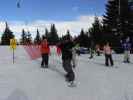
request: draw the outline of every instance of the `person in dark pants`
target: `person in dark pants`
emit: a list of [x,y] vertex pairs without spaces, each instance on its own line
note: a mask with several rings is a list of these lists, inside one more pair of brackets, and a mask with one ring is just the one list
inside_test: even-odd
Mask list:
[[112,67],[113,66],[113,62],[112,55],[105,54],[105,61],[106,59],[105,64],[107,66],[109,66],[109,60]]
[[68,82],[73,82],[75,80],[75,76],[72,66],[71,62],[72,60],[72,48],[74,47],[74,43],[69,39],[71,38],[66,37],[64,41],[58,45],[61,49],[62,55],[62,61],[63,67],[66,72],[66,73],[65,77]]
[[44,67],[44,63],[45,65],[46,68],[48,68],[48,64],[49,58],[48,54],[42,54],[42,58],[41,67]]
[[44,68],[44,64],[45,64],[45,68],[48,68],[49,57],[50,51],[49,45],[46,38],[45,39],[44,35],[41,43],[41,46],[40,46],[42,58],[41,67]]
[[131,47],[130,38],[128,36],[124,42],[123,40],[122,46],[124,50],[124,61],[122,62],[126,63],[130,63],[130,55]]
[[75,75],[72,68],[71,61],[72,60],[67,59],[69,60],[63,60],[63,66],[64,70],[68,73],[65,75],[66,81],[70,82],[74,81],[75,77]]
[[105,65],[108,66],[109,66],[109,60],[112,67],[114,65],[112,57],[112,51],[110,46],[108,42],[104,47],[105,60]]

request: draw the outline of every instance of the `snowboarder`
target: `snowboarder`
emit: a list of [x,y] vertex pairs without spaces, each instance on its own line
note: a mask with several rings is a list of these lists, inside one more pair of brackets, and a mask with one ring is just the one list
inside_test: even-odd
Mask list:
[[112,67],[114,65],[112,57],[112,50],[108,42],[107,42],[105,46],[104,47],[105,60],[105,65],[108,66],[109,66],[109,60]]
[[127,40],[123,43],[122,42],[122,46],[124,50],[124,63],[130,63],[130,55],[131,45],[129,37],[125,39]]
[[50,51],[49,45],[47,40],[45,36],[43,36],[42,39],[40,48],[42,57],[41,67],[44,68],[44,62],[45,64],[45,68],[48,68],[49,57]]
[[72,49],[74,46],[74,44],[69,37],[66,37],[63,42],[58,45],[59,47],[60,48],[61,48],[62,55],[62,59],[63,67],[67,74],[65,75],[66,81],[67,81],[71,84],[73,84],[74,80],[75,80],[75,76],[72,66],[71,62],[72,60]]

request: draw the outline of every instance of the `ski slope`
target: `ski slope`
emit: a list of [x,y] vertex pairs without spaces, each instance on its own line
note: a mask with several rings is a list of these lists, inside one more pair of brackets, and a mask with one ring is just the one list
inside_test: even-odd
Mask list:
[[[76,75],[76,79],[77,87],[72,88],[68,87],[63,76],[65,73],[62,67],[61,62],[61,57],[57,56],[55,52],[54,48],[52,48],[52,52],[50,58],[50,69],[41,69],[40,67],[41,59],[33,60],[30,59],[30,58],[22,46],[17,47],[16,51],[15,52],[15,64],[12,63],[12,51],[6,46],[0,46],[0,100],[133,100],[133,64],[126,64],[122,63],[123,56],[114,54],[113,57],[115,61],[115,65],[114,68],[110,68],[104,66],[104,56],[97,57],[97,56],[92,59],[88,59],[89,55],[84,55],[78,56],[78,66],[74,70]],[[131,62],[133,62],[133,55],[131,55]],[[115,68],[116,66],[119,68]]]

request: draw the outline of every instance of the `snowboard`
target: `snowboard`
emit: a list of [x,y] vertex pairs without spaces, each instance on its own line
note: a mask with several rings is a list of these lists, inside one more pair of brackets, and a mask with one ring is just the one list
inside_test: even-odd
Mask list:
[[68,82],[68,85],[66,86],[73,88],[73,87],[77,87],[77,84],[73,82]]
[[67,86],[70,87],[76,87],[77,85],[75,81],[68,81],[68,80],[65,76],[65,81],[67,82]]

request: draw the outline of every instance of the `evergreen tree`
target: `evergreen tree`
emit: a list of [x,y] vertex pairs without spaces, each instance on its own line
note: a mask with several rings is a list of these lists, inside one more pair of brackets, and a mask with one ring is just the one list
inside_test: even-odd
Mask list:
[[127,0],[110,0],[112,1],[108,1],[108,3],[106,5],[106,14],[102,17],[104,17],[103,20],[104,28],[108,34],[112,34],[111,33],[116,35],[120,35],[122,37],[128,34],[129,33],[128,24],[128,16],[129,18],[128,5]]
[[34,41],[35,44],[40,44],[41,43],[41,39],[40,34],[38,29],[37,28],[37,33],[35,38]]
[[26,34],[25,30],[23,28],[21,37],[20,42],[20,43],[24,45],[25,44],[26,44],[27,35]]
[[105,29],[106,27],[106,32],[110,33],[113,31],[111,30],[117,28],[117,21],[119,20],[118,11],[118,0],[114,0],[112,1],[108,1],[108,3],[106,5],[106,14],[102,17],[104,17],[103,20],[103,24]]
[[28,41],[25,43],[32,44],[32,37],[30,32],[28,30],[27,37],[26,41]]
[[54,44],[58,43],[59,39],[57,32],[57,31],[54,24],[52,24],[50,30],[49,36],[49,40],[50,44],[54,45]]
[[94,45],[99,44],[101,44],[102,40],[101,42],[102,38],[102,26],[100,22],[100,21],[96,15],[95,17],[94,24],[93,22],[91,29],[90,27],[89,31],[90,37],[92,42],[93,40]]
[[109,0],[106,6],[106,14],[102,17],[104,17],[103,20],[103,34],[104,34],[103,38],[106,38],[106,40],[111,42],[112,44],[112,45],[117,52],[121,52],[120,42],[121,38],[122,38],[128,35],[129,33],[129,26],[128,19],[129,15],[128,10],[127,0],[111,0],[110,2]]
[[13,32],[11,31],[6,21],[6,27],[4,33],[2,35],[1,40],[1,44],[4,45],[10,45],[10,39],[14,38]]
[[69,39],[72,37],[69,30],[67,30],[66,38],[70,38]]
[[45,28],[45,35],[48,41],[49,41],[49,36],[50,38],[49,33],[49,32],[47,28]]
[[133,40],[133,0],[127,0],[128,2],[128,9],[129,15],[128,19],[129,27],[129,36],[132,37]]
[[90,42],[87,32],[86,34],[82,28],[79,36],[78,36],[76,40],[80,45],[80,46],[87,47],[89,48],[90,46]]
[[62,36],[62,39],[60,40],[70,39],[72,37],[69,30],[67,30],[66,35]]

